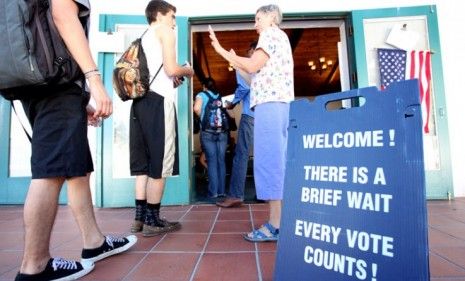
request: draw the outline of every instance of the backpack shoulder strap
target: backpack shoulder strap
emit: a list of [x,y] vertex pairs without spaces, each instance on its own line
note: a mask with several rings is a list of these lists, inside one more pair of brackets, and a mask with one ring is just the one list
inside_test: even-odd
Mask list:
[[151,80],[149,84],[149,88],[150,86],[153,82],[159,73],[162,68],[163,64],[163,62],[158,69],[155,75]]
[[214,97],[208,89],[207,91],[203,91],[201,92],[206,93],[207,97],[212,100],[216,100],[217,98]]

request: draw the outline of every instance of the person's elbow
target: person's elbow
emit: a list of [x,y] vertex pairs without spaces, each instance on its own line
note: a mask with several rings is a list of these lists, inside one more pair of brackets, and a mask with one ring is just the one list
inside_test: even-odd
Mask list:
[[257,72],[265,65],[266,61],[263,62],[259,61],[253,61],[253,60],[251,61],[245,65],[244,64],[243,70],[249,75],[253,74]]
[[171,65],[172,64],[165,64],[164,69],[165,73],[170,77],[181,76],[178,69],[180,68],[175,64]]

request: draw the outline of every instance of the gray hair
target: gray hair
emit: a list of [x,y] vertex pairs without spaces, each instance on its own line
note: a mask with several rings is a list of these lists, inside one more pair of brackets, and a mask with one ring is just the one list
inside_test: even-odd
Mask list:
[[279,6],[272,4],[268,5],[262,6],[259,8],[258,8],[256,13],[260,13],[259,12],[266,14],[272,13],[275,14],[275,18],[274,20],[276,25],[279,25],[281,22],[283,17],[280,9]]

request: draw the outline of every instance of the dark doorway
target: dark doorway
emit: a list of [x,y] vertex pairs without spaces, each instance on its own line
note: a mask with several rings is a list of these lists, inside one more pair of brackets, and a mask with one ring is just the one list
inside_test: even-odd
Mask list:
[[[313,98],[319,95],[341,91],[341,75],[340,48],[341,36],[341,28],[336,26],[321,26],[308,27],[308,25],[291,24],[290,28],[283,28],[289,38],[293,50],[294,66],[294,86],[296,98]],[[236,80],[234,71],[225,60],[218,55],[211,46],[205,24],[205,29],[192,32],[192,52],[193,62],[196,74],[193,79],[193,101],[202,88],[202,80],[207,77],[212,77],[215,81],[221,95],[226,96],[233,94],[236,87]],[[234,49],[238,55],[245,56],[250,43],[258,39],[258,34],[252,29],[233,30],[232,26],[226,30],[216,30],[216,35],[225,49]],[[198,134],[194,135],[195,183],[194,202],[203,202],[208,201],[206,197],[208,186],[208,178],[206,169],[199,162],[201,153]],[[252,202],[256,200],[253,178],[253,153],[250,154],[245,193],[245,201]],[[231,171],[231,166],[234,150],[230,149],[227,153],[227,170],[226,191],[228,191]],[[240,112],[235,112],[236,121],[239,125]],[[252,23],[249,28],[254,28]],[[235,137],[233,132],[232,137]]]

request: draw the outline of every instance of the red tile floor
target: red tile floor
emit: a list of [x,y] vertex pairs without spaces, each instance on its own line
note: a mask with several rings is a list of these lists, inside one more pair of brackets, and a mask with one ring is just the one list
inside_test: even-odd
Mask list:
[[[97,263],[93,272],[82,279],[99,281],[122,280],[167,280],[171,281],[235,280],[245,281],[252,280],[272,280],[276,247],[275,243],[253,244],[242,239],[241,233],[248,231],[252,225],[259,225],[267,216],[267,206],[262,204],[253,204],[234,209],[220,209],[213,205],[196,205],[164,207],[162,211],[165,217],[170,220],[181,220],[183,228],[178,232],[150,238],[139,237],[138,243],[128,252]],[[451,201],[428,201],[430,263],[431,281],[465,281],[465,198],[458,198]],[[22,206],[0,206],[0,280],[13,280],[21,260],[23,245]],[[69,208],[61,205],[52,236],[51,251],[53,255],[73,259],[79,259],[81,247],[80,235]],[[122,208],[120,209],[96,209],[96,216],[103,232],[120,235],[127,233],[133,214],[132,209]]]

